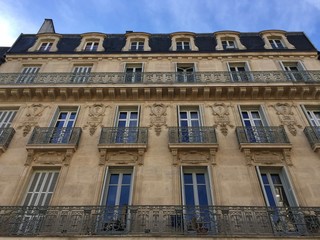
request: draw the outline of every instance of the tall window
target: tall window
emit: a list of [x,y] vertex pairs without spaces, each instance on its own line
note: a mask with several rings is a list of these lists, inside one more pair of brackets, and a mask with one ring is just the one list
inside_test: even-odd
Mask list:
[[73,75],[71,79],[71,82],[76,83],[85,83],[89,81],[91,71],[92,67],[93,66],[75,66],[73,70]]
[[285,72],[287,78],[291,81],[304,81],[308,79],[308,77],[304,70],[304,69],[301,63],[299,62],[282,62],[282,66]]
[[28,66],[23,68],[21,73],[18,77],[16,82],[19,83],[23,84],[26,83],[32,83],[36,77],[38,72],[39,72],[40,68],[39,66]]
[[143,51],[144,49],[144,42],[142,41],[132,41],[131,43],[130,50],[133,51]]
[[279,39],[269,39],[269,42],[272,48],[275,49],[284,49],[285,47],[285,46],[281,40]]
[[125,73],[126,71],[125,78],[125,82],[128,83],[140,83],[142,80],[142,64],[127,64],[126,66]]
[[246,82],[251,81],[251,78],[249,68],[247,64],[245,63],[229,63],[229,68],[232,81],[237,82]]
[[84,51],[97,51],[99,43],[100,42],[92,41],[88,41],[90,42],[86,42],[85,46]]
[[199,107],[198,106],[192,107],[183,106],[179,107],[179,142],[196,143],[198,143],[202,141],[201,132],[201,128],[200,130],[201,123]]
[[309,121],[311,126],[313,126],[320,127],[320,110],[318,109],[306,108],[307,117]]
[[176,44],[177,48],[176,46],[177,51],[187,51],[191,50],[190,46],[190,42],[185,40],[180,40],[182,41],[177,41]]
[[191,82],[195,82],[194,69],[194,64],[182,64],[178,63],[177,66],[177,81],[181,83]]
[[116,138],[116,142],[119,143],[135,143],[138,141],[138,137],[139,115],[138,107],[119,107],[118,116],[116,125],[117,127]]
[[43,52],[49,52],[53,44],[53,42],[43,42],[43,44],[42,42],[38,51]]
[[67,110],[59,109],[59,110],[56,114],[55,118],[53,122],[53,126],[51,129],[50,139],[50,143],[65,143],[63,144],[69,143],[76,120],[78,111],[77,107],[76,109],[72,110],[65,109]]
[[5,128],[10,127],[13,120],[17,112],[16,110],[0,110],[0,128]]

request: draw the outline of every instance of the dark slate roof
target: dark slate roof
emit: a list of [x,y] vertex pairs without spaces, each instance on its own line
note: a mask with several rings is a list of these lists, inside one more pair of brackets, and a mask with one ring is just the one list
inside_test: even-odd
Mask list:
[[0,47],[0,65],[5,62],[5,56],[7,52],[10,48],[11,47]]
[[[290,43],[294,45],[296,49],[264,49],[264,42],[258,33],[240,33],[240,40],[247,50],[230,49],[224,51],[233,52],[260,52],[281,51],[286,52],[309,51],[317,51],[316,49],[303,32],[287,32],[286,34]],[[126,40],[125,34],[108,34],[103,43],[104,52],[90,52],[90,54],[127,53],[131,54],[166,53],[172,53],[169,49],[171,45],[171,39],[170,34],[150,34],[149,43],[152,51],[140,52],[123,52],[121,51],[125,44]],[[21,34],[10,50],[7,52],[10,54],[21,54],[25,53],[32,54],[48,54],[48,52],[41,53],[39,52],[27,52],[28,49],[33,46],[37,38],[35,34]],[[59,51],[51,53],[67,54],[73,53],[76,47],[80,45],[81,38],[81,34],[63,34],[57,45]],[[216,44],[216,40],[213,33],[200,33],[195,35],[195,43],[198,48],[200,53],[217,52],[221,53],[222,51],[215,50]],[[77,54],[85,54],[88,52],[77,52]]]

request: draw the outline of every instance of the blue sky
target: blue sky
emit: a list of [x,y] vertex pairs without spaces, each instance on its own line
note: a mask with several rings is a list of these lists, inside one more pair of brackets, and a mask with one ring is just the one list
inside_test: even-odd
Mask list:
[[320,0],[49,0],[0,0],[0,46],[11,46],[20,33],[36,33],[46,17],[54,20],[56,33],[81,33],[88,32],[123,33],[127,30],[140,31],[152,33],[169,33],[179,31],[189,31],[199,33],[208,33],[223,30],[233,30],[243,32],[256,32],[269,29],[279,29],[289,31],[304,31],[316,47],[320,50]]

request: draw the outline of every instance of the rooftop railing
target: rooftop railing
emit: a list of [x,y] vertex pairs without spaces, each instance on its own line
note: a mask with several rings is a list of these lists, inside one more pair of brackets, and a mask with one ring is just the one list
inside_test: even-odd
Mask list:
[[109,72],[94,72],[81,74],[69,73],[39,73],[33,74],[11,73],[0,73],[0,85],[5,84],[177,84],[190,83],[199,84],[222,83],[304,83],[320,83],[320,71],[262,71],[220,72],[196,72],[192,73],[170,72],[145,72],[141,73]]
[[217,144],[217,140],[214,127],[169,127],[169,143],[193,144]]
[[256,144],[288,144],[290,143],[284,128],[283,126],[276,127],[264,126],[250,126],[242,127],[238,126],[240,127],[236,127],[236,132],[239,144],[244,144],[249,143]]
[[96,236],[117,235],[122,236],[126,235],[151,236],[189,236],[205,235],[216,237],[236,236],[247,237],[279,237],[305,236],[320,237],[320,207],[282,207],[228,206],[156,206],[115,206],[111,207],[99,206],[41,206],[37,207],[25,206],[0,206],[0,236],[71,236]]

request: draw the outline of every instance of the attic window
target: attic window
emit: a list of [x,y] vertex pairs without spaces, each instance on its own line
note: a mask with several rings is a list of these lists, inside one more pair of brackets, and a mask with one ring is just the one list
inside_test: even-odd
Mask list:
[[86,33],[81,35],[82,38],[80,43],[78,47],[74,50],[76,51],[93,52],[100,52],[105,50],[103,46],[104,39],[106,38],[106,35],[101,33]]
[[88,43],[87,41],[84,49],[84,51],[97,51],[99,43],[98,41],[89,41]]
[[171,34],[171,45],[170,50],[173,51],[197,51],[199,50],[197,46],[195,44],[195,35],[194,33],[186,32],[179,32]]
[[150,34],[141,32],[127,32],[125,36],[126,36],[126,43],[124,47],[123,46],[122,51],[151,51],[151,49],[149,45],[149,38]]
[[264,47],[266,49],[295,49],[295,48],[288,40],[286,36],[286,32],[285,31],[277,30],[269,30],[261,32],[260,31],[260,36],[261,36],[265,44]]
[[38,51],[43,52],[49,52],[53,44],[53,42],[42,42]]
[[57,45],[59,41],[62,36],[58,34],[52,33],[39,33],[41,34],[37,34],[37,39],[34,45],[27,50],[30,52],[37,52],[35,51],[42,52],[54,52],[58,50]]
[[228,50],[235,49],[244,50],[247,48],[241,43],[240,38],[240,34],[239,32],[229,31],[221,31],[223,32],[218,32],[214,33],[217,43],[216,48],[216,50]]

